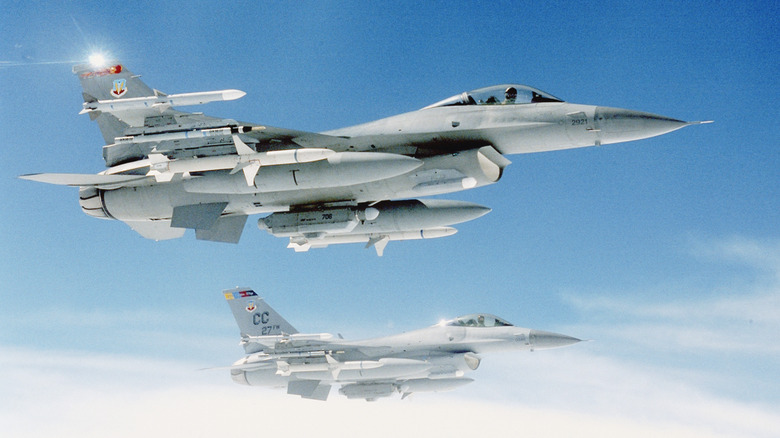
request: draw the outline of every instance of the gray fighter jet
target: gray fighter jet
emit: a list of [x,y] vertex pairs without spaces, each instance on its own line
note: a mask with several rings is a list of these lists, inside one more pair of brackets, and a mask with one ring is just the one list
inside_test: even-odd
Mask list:
[[229,367],[232,379],[238,384],[286,388],[288,394],[325,401],[333,384],[341,385],[339,392],[350,399],[365,399],[371,401],[398,393],[405,397],[414,392],[433,392],[453,389],[474,381],[463,374],[477,369],[481,361],[480,354],[496,351],[545,349],[565,346],[580,342],[579,339],[559,334],[514,326],[505,320],[489,314],[473,314],[442,322],[431,327],[391,336],[355,341],[347,341],[327,333],[301,334],[250,289],[237,288],[223,291],[241,331],[241,342],[247,355]]
[[537,89],[523,85],[505,84],[464,92],[421,109],[364,124],[321,133],[297,131],[178,111],[172,107],[236,99],[246,94],[238,89],[169,95],[150,88],[118,62],[105,65],[79,65],[72,68],[83,86],[83,110],[100,128],[106,143],[102,153],[108,168],[97,174],[29,174],[20,178],[42,182],[80,187],[79,201],[84,213],[94,217],[120,220],[148,239],[162,240],[181,237],[187,229],[195,229],[197,239],[238,243],[248,215],[266,214],[257,225],[275,236],[289,238],[289,247],[298,252],[339,243],[363,242],[381,255],[388,241],[444,237],[457,232],[451,225],[475,219],[491,209],[470,202],[416,198],[449,193],[497,183],[510,162],[504,155],[538,152],[622,142],[657,136],[695,123],[637,111],[569,103]]

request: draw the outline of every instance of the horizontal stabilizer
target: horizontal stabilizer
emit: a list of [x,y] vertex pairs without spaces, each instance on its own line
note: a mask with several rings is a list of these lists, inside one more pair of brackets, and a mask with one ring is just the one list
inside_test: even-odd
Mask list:
[[332,385],[325,384],[321,384],[320,381],[314,380],[301,380],[299,381],[292,381],[288,383],[287,393],[293,395],[298,395],[304,398],[323,401],[327,400]]
[[189,228],[199,230],[208,230],[212,228],[220,217],[228,202],[219,202],[217,203],[209,203],[189,205],[174,207],[171,223],[171,227],[184,228]]
[[118,187],[130,182],[143,180],[148,177],[144,175],[113,175],[91,174],[44,173],[30,174],[18,176],[22,179],[52,184],[85,187]]
[[210,229],[196,229],[196,238],[200,240],[204,240],[231,243],[238,243],[242,234],[247,219],[247,215],[238,215],[234,216],[224,216],[219,218]]

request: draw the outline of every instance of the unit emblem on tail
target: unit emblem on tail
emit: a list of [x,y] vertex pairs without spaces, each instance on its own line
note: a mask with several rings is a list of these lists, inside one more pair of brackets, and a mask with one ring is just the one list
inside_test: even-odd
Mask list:
[[119,98],[125,95],[128,91],[126,83],[126,79],[118,79],[113,81],[113,87],[111,91],[111,95],[116,98]]

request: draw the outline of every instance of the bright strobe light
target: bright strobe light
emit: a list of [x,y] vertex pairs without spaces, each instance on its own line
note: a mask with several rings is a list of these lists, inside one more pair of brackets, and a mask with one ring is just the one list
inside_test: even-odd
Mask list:
[[92,66],[96,68],[103,67],[106,65],[106,60],[103,54],[96,53],[89,56],[89,62]]

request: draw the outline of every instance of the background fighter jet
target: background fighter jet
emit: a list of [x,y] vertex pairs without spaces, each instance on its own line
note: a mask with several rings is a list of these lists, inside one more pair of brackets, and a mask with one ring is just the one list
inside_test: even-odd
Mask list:
[[123,221],[144,237],[159,240],[181,237],[187,228],[196,230],[197,239],[238,243],[248,215],[270,213],[258,221],[258,226],[277,237],[289,237],[289,247],[297,251],[339,243],[362,242],[375,247],[380,256],[388,241],[443,237],[457,232],[451,225],[471,220],[488,213],[489,208],[471,203],[443,200],[420,200],[416,197],[448,193],[496,183],[510,162],[504,155],[565,149],[629,141],[663,134],[696,123],[630,110],[567,103],[547,93],[524,85],[505,84],[462,93],[419,110],[356,126],[320,133],[290,130],[177,111],[172,107],[241,98],[245,93],[237,89],[170,95],[151,89],[121,64],[115,62],[103,66],[79,65],[74,67],[84,90],[83,112],[98,123],[104,138],[103,156],[108,168],[96,175],[62,174],[22,175],[23,179],[80,187],[79,202],[86,215]]
[[474,381],[464,376],[466,372],[477,369],[481,360],[480,353],[505,350],[529,350],[561,347],[580,342],[579,339],[559,334],[514,326],[501,318],[487,314],[473,314],[442,322],[432,327],[391,336],[357,341],[336,340],[331,334],[301,334],[250,289],[236,288],[223,292],[240,328],[243,347],[248,355],[234,363],[231,368],[231,376],[236,383],[261,386],[286,387],[287,393],[317,400],[327,400],[332,384],[340,384],[339,393],[349,398],[362,398],[370,401],[399,392],[404,397],[414,392],[426,392],[450,390]]

